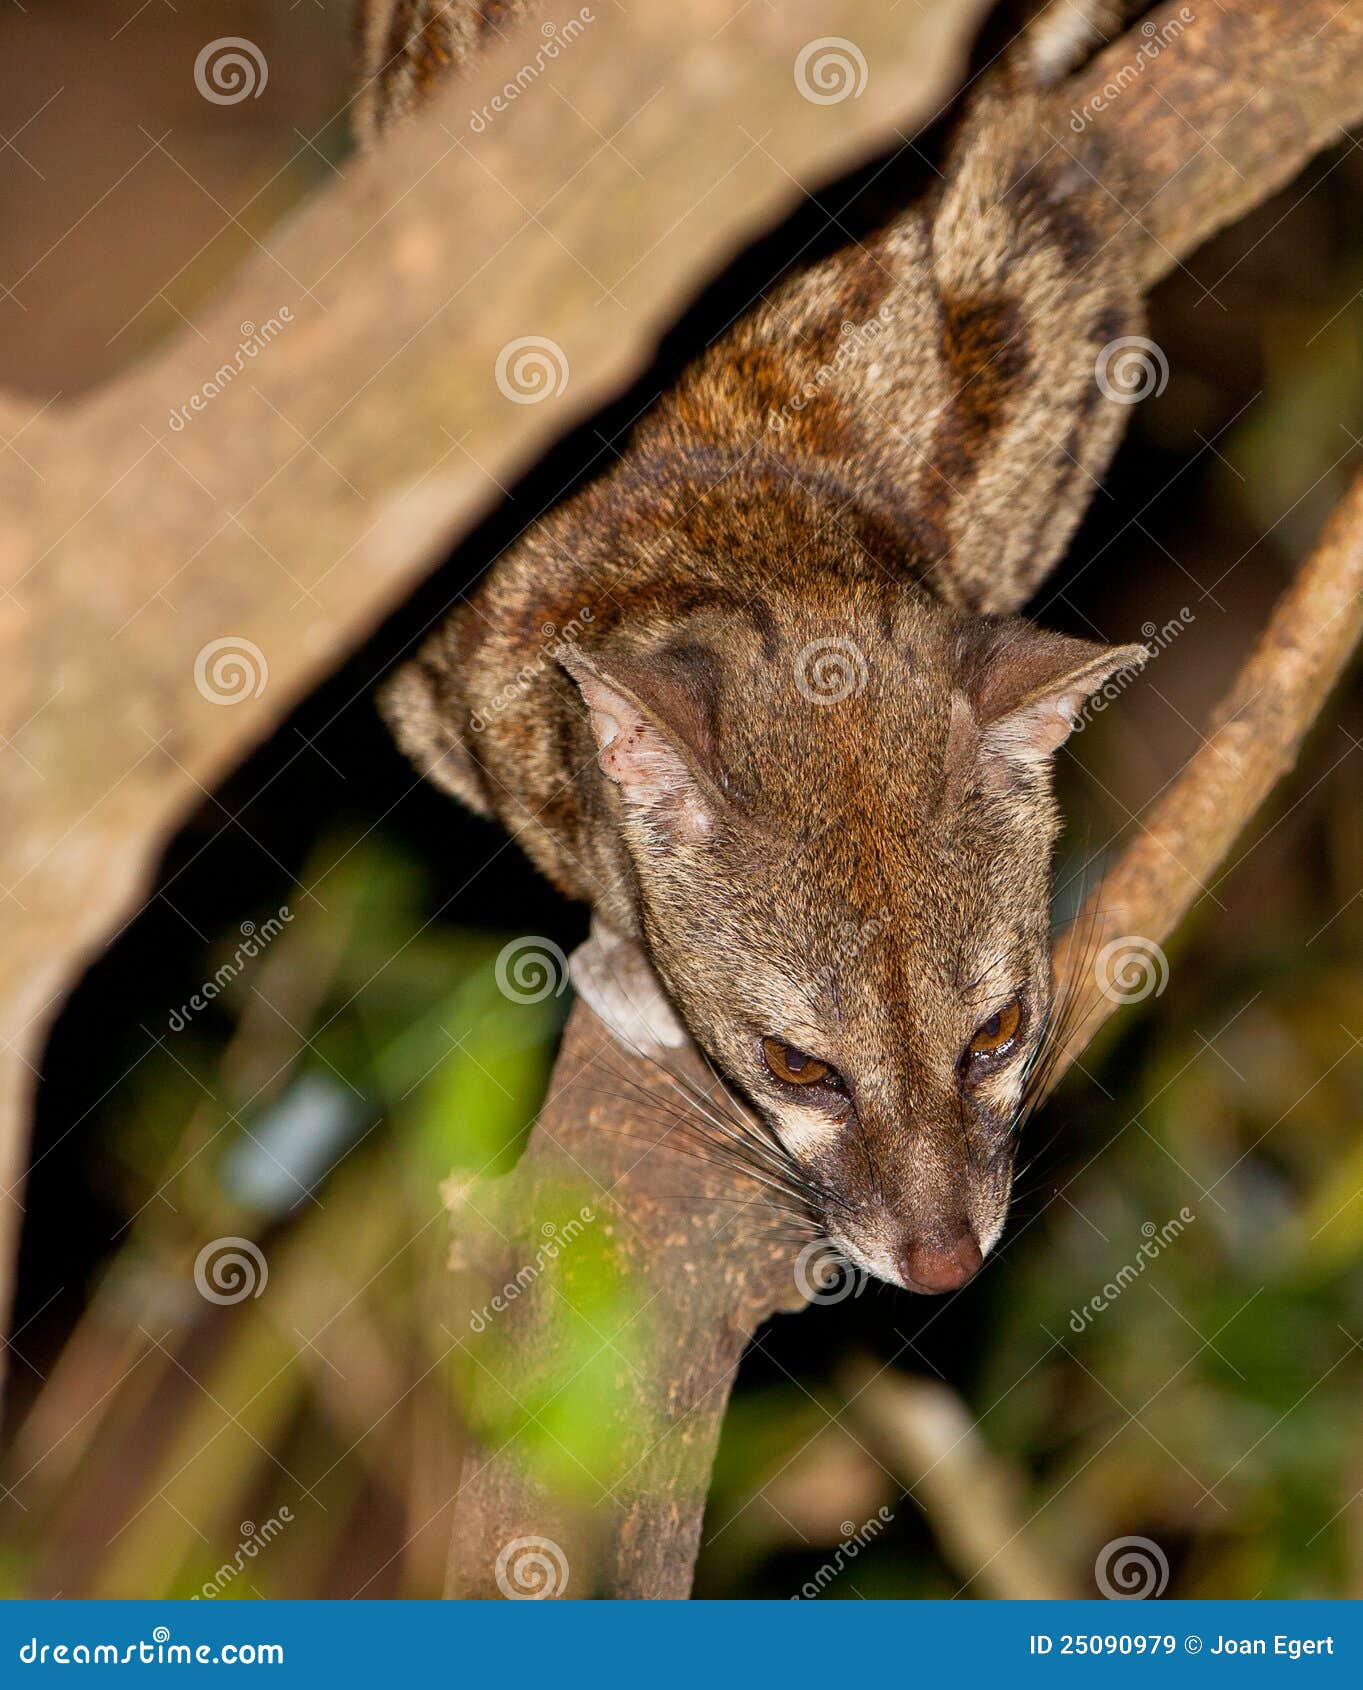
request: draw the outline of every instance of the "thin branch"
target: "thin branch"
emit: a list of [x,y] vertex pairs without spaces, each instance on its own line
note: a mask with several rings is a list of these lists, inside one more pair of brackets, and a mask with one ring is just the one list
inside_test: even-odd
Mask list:
[[1081,1004],[1047,1087],[1052,1088],[1109,1017],[1165,964],[1156,952],[1221,873],[1235,843],[1278,781],[1294,766],[1301,744],[1363,638],[1363,483],[1361,476],[1334,510],[1315,548],[1281,597],[1225,699],[1213,713],[1207,737],[1181,773],[1140,821],[1139,829],[1090,897],[1057,948],[1055,968],[1059,988],[1076,990]]
[[1312,156],[1363,120],[1363,8],[1349,0],[1168,0],[1056,92],[1051,131],[1116,197],[1145,232],[1145,282],[1152,285],[1215,232],[1237,220],[1291,180]]

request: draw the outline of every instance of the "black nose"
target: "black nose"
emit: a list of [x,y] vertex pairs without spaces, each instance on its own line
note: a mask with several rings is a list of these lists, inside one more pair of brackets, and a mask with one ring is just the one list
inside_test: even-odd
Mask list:
[[969,1281],[981,1267],[983,1259],[977,1239],[968,1224],[963,1223],[955,1236],[920,1240],[909,1244],[900,1257],[901,1272],[908,1289],[924,1293],[937,1294],[957,1289]]

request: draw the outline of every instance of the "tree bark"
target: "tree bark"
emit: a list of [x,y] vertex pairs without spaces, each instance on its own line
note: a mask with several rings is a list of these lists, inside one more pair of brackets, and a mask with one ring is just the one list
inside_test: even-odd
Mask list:
[[1355,0],[1167,0],[1056,93],[1048,130],[1105,184],[1115,185],[1123,207],[1144,231],[1145,282],[1151,286],[1220,229],[1234,222],[1293,179],[1309,159],[1363,119],[1363,5]]
[[[725,1152],[671,1074],[628,1055],[581,1001],[573,1009],[547,1106],[513,1175],[454,1195],[455,1260],[473,1324],[488,1323],[484,1338],[468,1340],[477,1432],[465,1460],[451,1549],[448,1594],[463,1597],[536,1595],[671,1598],[689,1594],[714,1453],[737,1364],[752,1332],[775,1312],[804,1307],[788,1226],[766,1206],[771,1191]],[[681,1058],[679,1073],[722,1108],[711,1078],[692,1050]],[[549,1433],[544,1423],[577,1378],[583,1380],[582,1416],[567,1412]],[[590,1213],[585,1232],[570,1239],[564,1218]],[[542,1262],[546,1236],[566,1239],[555,1261]]]

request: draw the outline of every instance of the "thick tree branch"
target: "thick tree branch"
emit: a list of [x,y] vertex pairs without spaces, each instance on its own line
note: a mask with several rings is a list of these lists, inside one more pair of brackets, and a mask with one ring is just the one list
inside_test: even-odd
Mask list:
[[[648,1598],[685,1597],[690,1591],[712,1462],[734,1374],[751,1334],[775,1311],[802,1308],[791,1219],[769,1207],[773,1195],[687,1101],[684,1085],[720,1098],[694,1050],[677,1060],[679,1079],[624,1052],[581,1002],[574,1008],[546,1106],[514,1175],[453,1194],[456,1262],[462,1294],[451,1330],[471,1354],[476,1434],[465,1460],[452,1539],[448,1595],[475,1598],[528,1592],[544,1558],[561,1568],[548,1594]],[[546,1237],[564,1241],[552,1262],[543,1262]],[[510,1548],[523,1537],[543,1541],[542,1551]],[[575,1232],[570,1218],[586,1214],[585,1231]]]
[[1147,234],[1145,280],[1151,285],[1218,230],[1238,219],[1292,179],[1313,155],[1363,119],[1363,4],[1355,0],[1166,0],[1140,26],[1109,47],[1056,94],[1050,130],[1117,198]]

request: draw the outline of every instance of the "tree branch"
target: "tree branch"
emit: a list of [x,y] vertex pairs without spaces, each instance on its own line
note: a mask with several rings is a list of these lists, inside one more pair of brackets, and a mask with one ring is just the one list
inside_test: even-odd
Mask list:
[[[734,1375],[751,1333],[777,1310],[802,1308],[788,1223],[769,1209],[770,1193],[688,1103],[683,1083],[715,1098],[714,1081],[693,1050],[678,1059],[681,1080],[622,1051],[581,1001],[573,1009],[546,1106],[513,1175],[454,1193],[455,1259],[470,1311],[457,1338],[471,1358],[475,1429],[458,1495],[447,1594],[464,1598],[524,1593],[546,1559],[558,1569],[547,1595],[682,1598],[690,1591],[712,1462]],[[551,1262],[542,1260],[547,1238],[563,1244]]]
[[1363,120],[1363,8],[1353,0],[1167,0],[1057,92],[1052,109],[1051,133],[1090,169],[1145,231],[1145,283],[1152,285],[1218,230],[1237,220],[1292,179],[1312,156]]
[[1059,993],[1076,997],[1071,1032],[1050,1082],[1052,1088],[1116,1009],[1143,991],[1160,961],[1154,954],[1202,895],[1212,890],[1234,845],[1276,783],[1294,766],[1302,741],[1363,639],[1363,480],[1361,476],[1333,512],[1315,549],[1281,597],[1231,689],[1213,714],[1201,749],[1140,820],[1139,828],[1056,948],[1055,971]]

